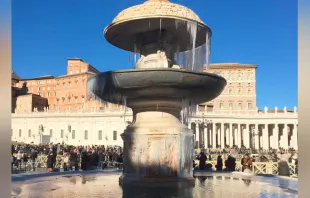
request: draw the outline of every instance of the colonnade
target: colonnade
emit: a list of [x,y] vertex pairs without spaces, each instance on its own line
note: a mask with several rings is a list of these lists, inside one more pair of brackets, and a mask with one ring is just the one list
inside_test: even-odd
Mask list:
[[281,148],[286,149],[293,148],[297,150],[298,149],[297,138],[298,131],[297,133],[298,124],[294,123],[265,123],[267,124],[259,123],[254,124],[250,123],[237,123],[231,122],[227,123],[219,122],[215,122],[206,124],[202,124],[198,122],[190,122],[188,127],[193,130],[195,136],[196,146],[200,148],[224,148],[236,146],[240,148],[243,146],[247,148],[256,149],[277,149]]

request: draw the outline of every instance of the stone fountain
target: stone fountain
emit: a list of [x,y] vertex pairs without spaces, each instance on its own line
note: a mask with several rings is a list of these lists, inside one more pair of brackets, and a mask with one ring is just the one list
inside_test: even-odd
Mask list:
[[[212,100],[220,94],[226,85],[225,79],[215,74],[206,73],[202,71],[204,65],[208,66],[209,60],[211,31],[194,12],[183,6],[171,3],[166,0],[149,0],[142,4],[131,7],[121,12],[104,31],[105,37],[111,44],[135,54],[135,68],[129,70],[104,72],[94,76],[88,82],[89,90],[103,100],[132,108],[133,114],[133,121],[126,129],[122,135],[124,142],[124,172],[100,170],[81,172],[77,171],[42,174],[27,174],[12,176],[12,197],[41,197],[42,193],[47,197],[111,197],[123,198],[142,197],[178,197],[182,198],[203,197],[262,197],[297,197],[297,181],[276,177],[269,178],[233,173],[194,172],[194,180],[192,167],[194,140],[192,131],[186,127],[187,118],[197,108],[192,108],[197,104]],[[122,185],[118,186],[117,181]]]
[[[142,4],[123,10],[104,31],[104,35],[107,41],[113,45],[124,50],[135,53],[139,56],[134,69],[104,72],[94,76],[88,82],[90,92],[107,102],[125,105],[133,110],[133,120],[121,136],[124,142],[124,151],[123,155],[124,165],[123,175],[119,178],[120,184],[129,183],[162,183],[160,184],[193,182],[193,160],[194,138],[193,132],[186,125],[185,112],[189,114],[193,105],[209,101],[220,95],[226,85],[226,80],[220,76],[202,71],[203,66],[209,64],[211,30],[193,11],[183,6],[171,3],[167,0],[149,0]],[[201,51],[203,51],[205,62],[200,61]],[[184,57],[181,61],[176,57],[181,55]]]

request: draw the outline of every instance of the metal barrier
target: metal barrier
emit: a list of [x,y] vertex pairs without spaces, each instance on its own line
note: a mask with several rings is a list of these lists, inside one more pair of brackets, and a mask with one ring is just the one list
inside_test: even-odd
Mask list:
[[[30,161],[24,162],[18,162],[14,164],[12,164],[12,170],[11,168],[12,174],[31,173],[42,173],[47,172],[46,161],[44,160],[40,160],[40,159],[34,162]],[[113,161],[104,161],[101,166],[94,167],[94,168],[103,169],[123,169],[123,163],[121,163]],[[55,170],[60,171],[64,171],[63,161],[57,160],[56,159]],[[81,168],[81,164],[79,162],[79,169]]]
[[[278,175],[278,163],[276,162],[253,162],[252,165],[252,173],[255,174],[261,174],[274,175]],[[288,163],[289,168],[290,172],[290,177],[298,177],[298,173],[296,169],[296,165],[291,163]],[[242,166],[240,161],[236,161],[236,167],[235,171],[241,172],[242,170]],[[216,167],[217,161],[207,161],[206,164],[211,164],[212,166],[212,170],[215,171],[216,171]],[[195,160],[196,166],[197,167],[199,163],[199,161],[197,160]],[[224,164],[223,165],[223,170],[226,168]]]

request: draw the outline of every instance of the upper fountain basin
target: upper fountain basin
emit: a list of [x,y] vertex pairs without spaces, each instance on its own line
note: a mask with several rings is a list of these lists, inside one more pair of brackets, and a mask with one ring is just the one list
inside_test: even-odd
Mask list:
[[89,91],[91,92],[103,100],[111,103],[124,104],[124,99],[126,99],[128,107],[132,108],[137,101],[153,101],[156,97],[156,101],[163,101],[176,100],[182,102],[183,98],[197,104],[209,101],[220,95],[226,85],[226,80],[222,77],[216,74],[175,69],[132,69],[130,70],[125,70],[104,72],[93,76],[89,79],[88,84]]
[[192,10],[181,5],[175,4],[165,0],[147,0],[145,3],[128,8],[119,13],[113,21],[104,31],[105,37],[108,42],[117,47],[132,52],[137,52],[137,46],[142,45],[147,45],[154,42],[154,39],[158,39],[158,33],[155,38],[152,33],[156,32],[164,32],[170,37],[165,41],[173,45],[173,50],[182,52],[183,51],[191,50],[193,41],[193,32],[189,31],[189,26],[194,25],[197,30],[195,34],[195,46],[198,47],[206,43],[206,34],[211,35],[211,29],[205,24],[201,20]]

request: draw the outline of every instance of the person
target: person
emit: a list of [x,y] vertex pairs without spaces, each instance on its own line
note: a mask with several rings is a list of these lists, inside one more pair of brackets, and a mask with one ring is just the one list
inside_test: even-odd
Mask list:
[[30,159],[31,157],[31,162],[33,172],[35,169],[35,163],[38,156],[37,151],[33,149],[32,148]]
[[73,170],[78,170],[78,158],[77,149],[75,148],[70,154],[69,160],[70,162],[70,169]]
[[68,153],[64,153],[63,164],[64,171],[68,171],[69,158]]
[[104,149],[100,149],[98,156],[99,161],[98,166],[100,169],[103,169],[103,164],[105,160],[105,156],[103,150]]
[[220,154],[217,158],[217,162],[216,167],[217,171],[222,171],[223,167],[223,161],[221,156]]
[[48,155],[47,160],[47,165],[48,171],[49,173],[53,171],[54,165],[54,154],[52,149],[51,149]]
[[198,157],[197,158],[199,161],[199,168],[200,170],[204,170],[205,168],[207,157],[204,152],[201,151]]
[[85,151],[82,152],[81,163],[81,168],[84,172],[85,171],[89,169],[90,162],[90,158],[87,152]]
[[242,166],[242,172],[246,171],[244,170],[249,170],[251,168],[252,164],[252,160],[249,156],[249,154],[247,154],[242,158],[241,162]]

